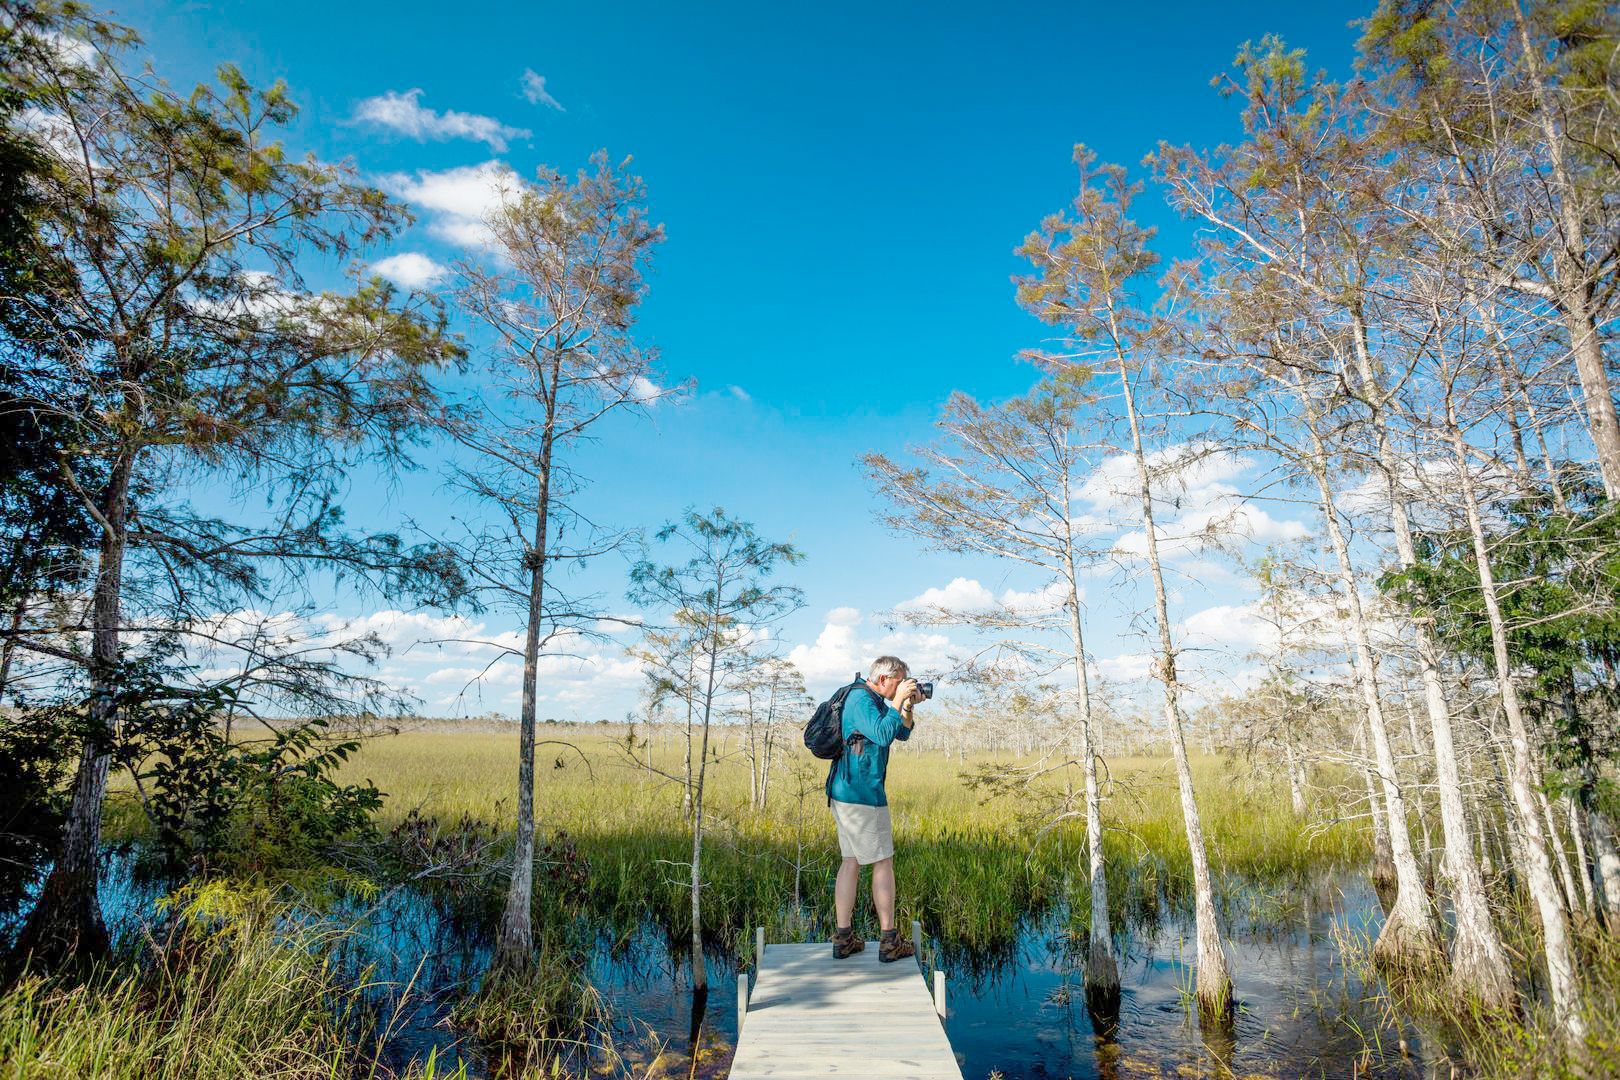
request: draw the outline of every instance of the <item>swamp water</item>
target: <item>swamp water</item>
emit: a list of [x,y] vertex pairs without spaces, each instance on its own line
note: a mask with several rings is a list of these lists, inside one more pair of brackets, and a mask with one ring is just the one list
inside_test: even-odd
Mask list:
[[[1126,1078],[1162,1076],[1397,1077],[1437,1075],[1424,1065],[1424,1045],[1413,1029],[1396,1030],[1373,998],[1381,991],[1342,957],[1345,942],[1371,940],[1382,920],[1378,898],[1364,873],[1336,872],[1294,888],[1228,889],[1221,905],[1238,1004],[1230,1032],[1206,1036],[1189,1012],[1187,993],[1192,933],[1191,919],[1172,917],[1126,927],[1121,950],[1122,999],[1117,1024],[1094,1023],[1085,1005],[1079,957],[1065,909],[1025,919],[1011,945],[988,954],[926,941],[924,961],[947,972],[949,1013],[946,1028],[966,1078]],[[354,973],[368,968],[388,1065],[398,1067],[436,1051],[439,1065],[466,1062],[472,1075],[486,1075],[490,1062],[481,1048],[445,1024],[452,1000],[476,982],[489,960],[489,944],[456,928],[421,894],[401,889],[387,895],[356,922],[341,960]],[[736,1033],[735,958],[718,950],[705,957],[711,990],[705,1006],[693,998],[688,964],[649,924],[623,937],[598,936],[586,973],[605,1003],[613,1041],[630,1075],[724,1077]],[[109,859],[101,893],[113,932],[131,933],[151,913],[161,887],[140,883],[127,856]]]

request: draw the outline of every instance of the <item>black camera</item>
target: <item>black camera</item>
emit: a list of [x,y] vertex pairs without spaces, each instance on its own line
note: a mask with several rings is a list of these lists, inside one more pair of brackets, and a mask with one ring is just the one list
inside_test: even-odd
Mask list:
[[918,682],[917,685],[922,695],[922,700],[928,700],[933,696],[934,686],[934,682]]

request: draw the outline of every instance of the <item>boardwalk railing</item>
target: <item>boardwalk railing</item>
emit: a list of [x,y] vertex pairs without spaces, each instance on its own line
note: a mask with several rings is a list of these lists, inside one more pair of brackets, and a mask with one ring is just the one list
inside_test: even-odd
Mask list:
[[[730,1080],[788,1080],[813,1077],[869,1077],[875,1080],[961,1080],[962,1073],[944,1030],[946,1014],[944,973],[934,970],[932,994],[915,962],[880,963],[877,942],[868,942],[865,950],[841,961],[833,958],[830,943],[766,945],[762,928],[756,932],[756,978],[751,994],[746,971],[738,981],[739,1037]],[[913,922],[913,941],[920,961],[922,955],[920,925]]]

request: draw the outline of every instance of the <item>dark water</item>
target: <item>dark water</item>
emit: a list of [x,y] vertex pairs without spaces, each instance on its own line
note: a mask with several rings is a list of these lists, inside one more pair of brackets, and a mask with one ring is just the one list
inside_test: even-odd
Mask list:
[[[1375,935],[1383,914],[1365,875],[1341,872],[1289,890],[1228,890],[1224,923],[1237,999],[1236,1021],[1229,1032],[1203,1033],[1186,1005],[1192,937],[1190,920],[1167,918],[1152,927],[1133,926],[1122,938],[1122,999],[1117,1025],[1100,1030],[1088,1014],[1066,911],[1056,910],[1026,921],[1010,949],[988,956],[928,943],[924,960],[947,971],[949,1013],[946,1026],[966,1078],[1126,1078],[1159,1076],[1384,1077],[1429,1076],[1417,1032],[1391,1028],[1367,999],[1377,991],[1341,960],[1341,941]],[[444,1023],[451,1001],[476,983],[489,959],[489,943],[451,922],[425,896],[401,889],[369,908],[358,904],[339,916],[358,920],[342,961],[355,973],[368,967],[387,1063],[396,1068],[436,1050],[441,1065],[462,1060],[478,1076],[491,1065],[482,1052]],[[689,966],[650,925],[618,940],[602,935],[592,950],[587,976],[603,998],[620,1064],[634,1075],[688,1076],[696,1050],[696,1076],[724,1076],[736,1030],[736,967],[732,956],[713,951],[705,959],[711,989],[706,1002],[694,1005]],[[109,859],[101,895],[110,920],[127,935],[150,916],[161,885],[139,883],[126,855]]]

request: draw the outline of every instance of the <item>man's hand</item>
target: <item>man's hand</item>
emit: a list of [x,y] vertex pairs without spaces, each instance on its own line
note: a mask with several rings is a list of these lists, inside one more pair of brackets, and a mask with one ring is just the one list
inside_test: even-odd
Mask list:
[[922,693],[915,679],[907,678],[897,687],[894,699],[898,708],[909,714],[910,708],[918,701],[922,700]]

